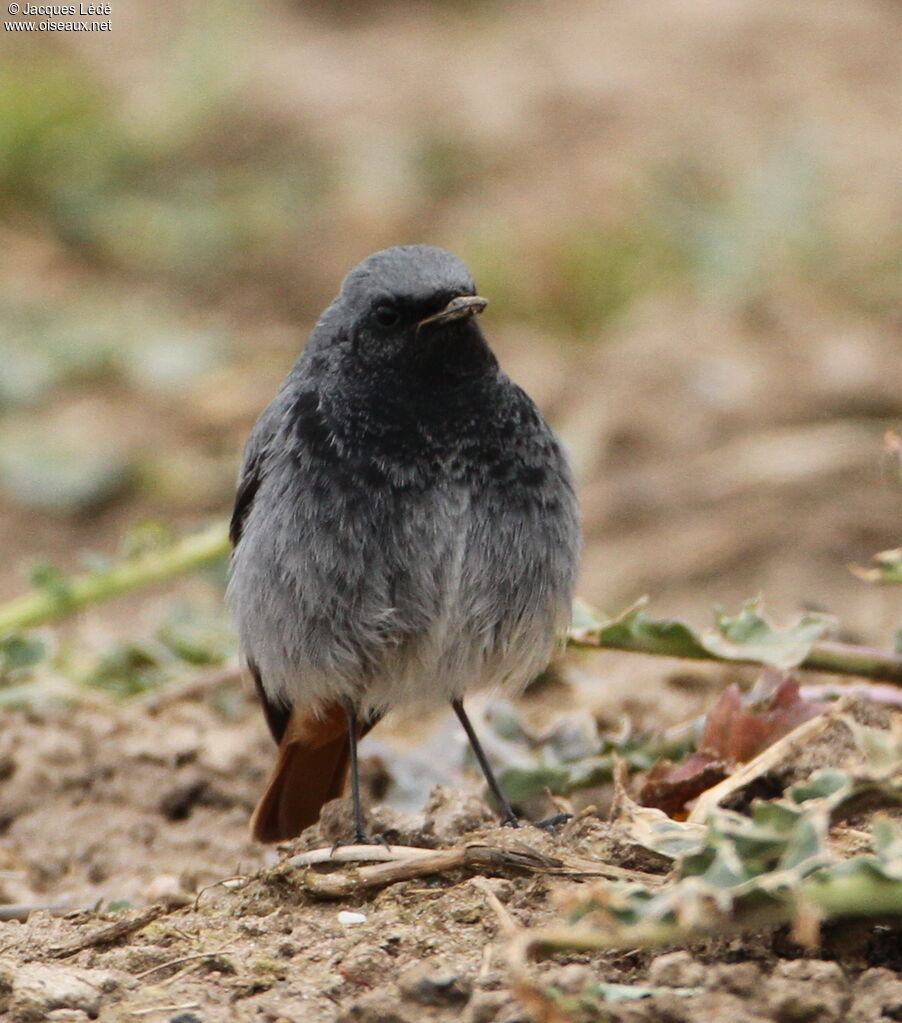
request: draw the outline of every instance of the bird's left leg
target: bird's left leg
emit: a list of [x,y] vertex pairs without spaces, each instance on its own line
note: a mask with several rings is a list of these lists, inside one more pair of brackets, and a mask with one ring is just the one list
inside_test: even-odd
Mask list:
[[[520,822],[515,812],[503,793],[460,699],[451,700],[451,705],[466,733],[472,749],[492,794],[501,812],[501,822],[503,826],[520,827]],[[554,833],[556,829],[571,818],[571,814],[561,813],[541,822],[536,822],[535,826]]]
[[479,764],[490,790],[501,812],[501,822],[503,826],[519,827],[519,821],[515,812],[502,791],[460,699],[451,700],[451,705],[466,733],[474,754]]

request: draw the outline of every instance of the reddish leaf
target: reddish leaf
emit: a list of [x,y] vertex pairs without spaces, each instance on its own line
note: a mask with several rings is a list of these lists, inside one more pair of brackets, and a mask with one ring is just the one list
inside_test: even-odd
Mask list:
[[746,762],[793,729],[826,709],[826,704],[807,701],[800,696],[798,683],[792,679],[783,677],[769,697],[756,706],[743,708],[738,685],[730,685],[708,716],[698,749],[731,764]]
[[648,772],[638,797],[643,805],[656,807],[675,817],[683,813],[687,803],[727,776],[737,763],[748,761],[799,725],[822,712],[829,704],[803,700],[796,682],[780,673],[767,673],[764,678],[775,686],[769,695],[748,707],[743,707],[739,686],[733,684],[726,689],[707,717],[698,750],[678,765],[663,759]]
[[678,819],[685,814],[686,805],[700,794],[727,777],[728,772],[725,764],[712,758],[708,753],[692,753],[680,765],[663,758],[649,770],[638,796],[641,805],[661,809],[670,816]]

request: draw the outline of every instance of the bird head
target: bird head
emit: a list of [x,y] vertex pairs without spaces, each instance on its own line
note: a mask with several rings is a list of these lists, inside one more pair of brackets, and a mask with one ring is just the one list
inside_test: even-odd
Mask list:
[[488,302],[477,294],[473,279],[463,262],[443,249],[422,244],[392,247],[369,256],[346,276],[339,295],[322,320],[333,338],[339,337],[357,365],[371,370],[388,369],[394,372],[411,372],[424,377],[459,377],[495,364],[476,319]]

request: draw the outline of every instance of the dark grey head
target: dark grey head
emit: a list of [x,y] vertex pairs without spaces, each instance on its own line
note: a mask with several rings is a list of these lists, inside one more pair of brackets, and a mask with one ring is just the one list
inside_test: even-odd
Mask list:
[[478,296],[471,274],[460,260],[443,249],[425,245],[397,246],[374,253],[352,270],[344,280],[340,293],[321,321],[317,347],[328,342],[346,349],[356,362],[366,366],[421,373],[465,373],[494,361],[474,317],[484,309],[488,301]]

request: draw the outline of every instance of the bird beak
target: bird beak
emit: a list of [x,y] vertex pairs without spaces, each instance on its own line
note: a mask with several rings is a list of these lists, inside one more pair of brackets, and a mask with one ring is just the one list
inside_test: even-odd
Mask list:
[[479,296],[459,296],[454,298],[439,312],[420,321],[417,325],[418,329],[431,324],[446,323],[476,315],[482,312],[489,302],[484,298]]

